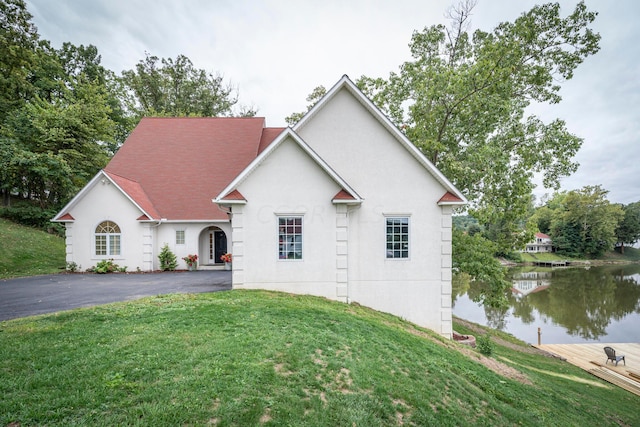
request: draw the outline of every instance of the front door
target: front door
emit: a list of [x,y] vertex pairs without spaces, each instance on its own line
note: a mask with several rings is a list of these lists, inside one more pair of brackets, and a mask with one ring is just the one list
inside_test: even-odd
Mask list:
[[227,241],[226,234],[221,230],[214,230],[209,232],[209,264],[221,264],[222,262],[220,258],[223,254],[227,253]]

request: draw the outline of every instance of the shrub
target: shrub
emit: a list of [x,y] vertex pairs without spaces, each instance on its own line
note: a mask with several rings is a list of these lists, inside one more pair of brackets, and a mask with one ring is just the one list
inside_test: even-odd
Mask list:
[[119,271],[119,265],[115,264],[113,259],[106,259],[108,260],[103,260],[97,263],[93,271],[94,272],[98,274],[102,274],[111,273],[115,271]]
[[26,203],[20,203],[13,206],[0,208],[0,216],[19,224],[33,227],[48,231],[55,229],[56,234],[63,235],[59,232],[63,229],[57,224],[53,225],[50,221],[56,213],[56,211],[51,209],[44,209],[40,207]]
[[489,356],[493,353],[494,347],[493,340],[492,342],[491,337],[487,332],[485,334],[478,336],[476,340],[476,344],[478,349],[480,353],[484,355]]
[[172,271],[176,269],[178,264],[176,255],[170,250],[167,243],[165,243],[160,252],[158,256],[160,262],[160,266],[161,270],[165,271],[169,270]]
[[71,272],[75,272],[79,270],[80,268],[80,266],[76,263],[72,261],[73,262],[67,262],[66,267],[66,271]]

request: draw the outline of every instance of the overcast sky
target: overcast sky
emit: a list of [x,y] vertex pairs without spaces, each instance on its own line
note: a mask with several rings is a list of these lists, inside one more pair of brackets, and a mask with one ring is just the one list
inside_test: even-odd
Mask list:
[[[437,23],[446,23],[444,12],[453,2],[449,0],[254,0],[25,0],[42,38],[50,40],[57,49],[64,42],[97,46],[104,66],[118,73],[131,68],[148,53],[163,58],[174,58],[181,53],[189,57],[197,68],[220,73],[239,90],[240,103],[257,107],[259,116],[266,116],[267,126],[285,126],[285,116],[305,109],[307,96],[318,84],[329,88],[345,73],[355,80],[361,76],[386,77],[410,57],[408,47],[412,32]],[[577,173],[562,180],[562,190],[569,190],[599,184],[610,191],[608,200],[625,204],[640,201],[640,3],[636,0],[586,0],[587,7],[600,13],[593,26],[602,36],[600,52],[586,60],[577,70],[573,79],[563,84],[562,104],[535,110],[546,122],[554,118],[564,118],[570,131],[585,140],[576,159],[581,165]],[[511,21],[540,1],[522,0],[479,0],[472,18],[472,29],[492,30],[500,21]],[[562,10],[566,15],[574,8],[576,1],[563,1]],[[537,189],[538,196],[548,191]]]

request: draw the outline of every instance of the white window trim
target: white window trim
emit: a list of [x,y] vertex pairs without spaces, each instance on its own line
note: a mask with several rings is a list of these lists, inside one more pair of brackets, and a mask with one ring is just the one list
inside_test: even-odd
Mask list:
[[[395,262],[400,261],[410,261],[412,252],[412,237],[411,216],[410,214],[402,213],[383,213],[384,219],[384,257],[385,261]],[[407,230],[408,240],[407,257],[387,257],[387,219],[402,219],[406,218],[407,219],[407,223],[408,231]]]
[[[175,245],[178,246],[182,246],[186,245],[186,230],[184,229],[175,229],[175,234],[174,232],[175,238]],[[178,232],[182,232],[183,233],[182,240],[183,238],[183,242],[182,243],[178,243]]]
[[[303,262],[305,258],[305,237],[304,239],[305,227],[304,222],[305,222],[303,213],[275,213],[276,221],[275,225],[276,233],[276,248],[277,246],[276,257],[279,262]],[[280,225],[279,222],[280,218],[301,218],[301,251],[302,253],[301,258],[297,259],[285,258],[280,258],[280,233],[279,229]]]
[[[101,260],[106,259],[124,259],[124,254],[123,235],[121,227],[119,226],[117,222],[110,220],[103,220],[98,223],[93,229],[92,240],[92,247],[91,251],[92,257],[91,259],[97,259]],[[95,231],[99,225],[107,221],[114,223],[120,229],[120,233],[96,233]],[[97,254],[96,248],[97,240],[97,236],[106,236],[106,246],[107,254]],[[110,253],[110,246],[111,236],[118,236],[120,241],[120,253],[116,255]]]

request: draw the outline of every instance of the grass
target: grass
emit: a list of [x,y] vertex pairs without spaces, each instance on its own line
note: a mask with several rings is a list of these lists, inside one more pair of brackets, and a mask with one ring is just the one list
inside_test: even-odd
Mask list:
[[[624,254],[621,254],[619,248],[605,253],[599,258],[595,260],[592,259],[587,261],[598,263],[598,261],[609,262],[636,262],[640,261],[640,249],[629,247],[625,247]],[[523,262],[547,261],[545,262],[554,261],[576,260],[574,258],[559,254],[553,253],[519,253]]]
[[[234,291],[209,294],[165,296],[0,322],[0,426],[11,425],[215,425],[219,426],[294,425],[317,426],[457,425],[640,425],[640,397],[599,380],[565,362],[537,354],[527,345],[511,337],[492,330],[493,356],[488,358],[399,319],[356,305],[347,305],[313,297],[258,291]],[[462,333],[478,333],[463,321],[455,326]]]
[[57,273],[65,269],[65,244],[64,239],[33,228],[19,225],[5,219],[0,218],[0,279],[15,277]]

